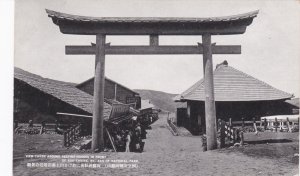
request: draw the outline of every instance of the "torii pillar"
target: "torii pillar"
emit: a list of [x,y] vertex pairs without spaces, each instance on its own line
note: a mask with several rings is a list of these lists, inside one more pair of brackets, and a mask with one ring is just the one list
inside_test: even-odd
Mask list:
[[[92,132],[92,151],[102,151],[104,142],[103,139],[103,120],[104,98],[105,55],[124,55],[129,54],[133,55],[158,54],[203,54],[203,62],[205,85],[205,111],[207,143],[207,150],[217,149],[216,122],[216,113],[214,97],[213,72],[212,54],[241,54],[241,45],[219,45],[211,44],[211,35],[222,35],[243,34],[246,30],[247,26],[251,24],[253,20],[257,15],[258,11],[237,15],[224,17],[204,18],[141,18],[103,17],[102,18],[81,16],[66,14],[49,10],[46,10],[48,16],[52,18],[54,24],[58,25],[61,32],[65,34],[88,35],[96,35],[96,45],[86,46],[66,46],[66,54],[83,54],[96,56],[94,91],[94,104]],[[150,38],[149,46],[115,46],[105,45],[105,35],[148,35]],[[202,44],[188,46],[170,45],[159,45],[159,35],[202,35]]]

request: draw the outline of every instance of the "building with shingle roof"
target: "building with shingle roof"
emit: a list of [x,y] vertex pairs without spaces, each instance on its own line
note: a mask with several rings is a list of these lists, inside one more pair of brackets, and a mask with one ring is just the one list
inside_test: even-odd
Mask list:
[[[106,99],[113,100],[120,102],[124,104],[130,104],[132,108],[139,109],[141,108],[141,99],[140,94],[136,92],[125,86],[110,79],[106,77],[105,78],[105,88],[104,92],[105,92],[104,96]],[[93,95],[94,91],[94,77],[91,78],[75,86],[77,88],[91,95]]]
[[[24,116],[24,114],[15,114],[15,118],[21,121],[25,121],[32,118],[36,122],[47,120],[53,121],[56,114],[58,112],[87,115],[92,115],[93,111],[93,98],[94,97],[75,87],[76,84],[64,82],[46,78],[40,76],[26,71],[19,68],[15,67],[14,72],[14,88],[15,108],[15,112],[20,112],[20,107],[16,106],[21,104],[20,101],[28,107],[33,107],[35,113],[32,112]],[[104,102],[104,119],[108,119],[110,115],[112,107],[107,103],[112,103],[109,101]],[[43,114],[48,116],[48,118],[41,118]]]
[[[296,108],[285,102],[295,96],[278,89],[239,70],[228,65],[227,60],[222,63],[217,65],[216,69],[214,71],[214,88],[216,107],[216,112],[217,118],[227,120],[231,118],[234,120],[241,120],[241,118],[248,119],[257,118],[267,115],[274,115],[291,114],[293,113],[292,109]],[[186,126],[196,133],[205,131],[205,108],[204,79],[201,79],[185,91],[173,98],[177,102],[187,102],[186,117],[176,117],[185,119],[179,119],[180,125]]]

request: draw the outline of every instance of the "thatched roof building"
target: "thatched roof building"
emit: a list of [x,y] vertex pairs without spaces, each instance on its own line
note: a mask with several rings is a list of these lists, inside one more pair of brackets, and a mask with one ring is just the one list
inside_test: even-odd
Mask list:
[[[217,118],[228,120],[230,117],[234,120],[241,120],[241,118],[248,119],[256,118],[257,119],[262,116],[271,115],[292,114],[295,106],[285,102],[287,100],[293,98],[293,95],[280,90],[271,86],[266,83],[251,76],[228,65],[227,60],[222,63],[217,65],[217,67],[214,72],[214,87],[216,106],[216,112]],[[187,106],[186,110],[180,109],[180,114],[177,118],[179,125],[185,125],[197,132],[205,130],[205,107],[204,103],[205,99],[204,90],[204,79],[202,79],[196,83],[181,94],[173,98],[177,102],[187,102]]]
[[[255,78],[228,65],[227,61],[222,62],[224,63],[218,65],[214,72],[214,83],[215,101],[221,102],[222,101],[231,101],[229,102],[238,101],[260,101],[277,100],[281,100],[292,99],[293,95],[280,90],[273,87],[266,83]],[[181,94],[175,97],[175,101],[185,101],[189,100],[194,101],[205,101],[204,88],[204,79],[202,79],[196,83],[188,89]]]

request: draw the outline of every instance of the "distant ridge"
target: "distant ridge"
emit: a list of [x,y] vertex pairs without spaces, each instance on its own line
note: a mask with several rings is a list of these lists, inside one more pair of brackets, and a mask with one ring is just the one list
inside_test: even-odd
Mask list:
[[178,103],[175,103],[173,99],[177,94],[173,94],[160,91],[151,90],[139,89],[134,89],[134,91],[138,92],[143,100],[150,100],[153,105],[155,105],[155,107],[166,111],[174,112],[176,111],[176,107]]

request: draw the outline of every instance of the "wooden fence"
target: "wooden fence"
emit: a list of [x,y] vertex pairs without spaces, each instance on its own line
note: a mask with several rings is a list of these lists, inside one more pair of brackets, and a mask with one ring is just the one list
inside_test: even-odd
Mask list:
[[[51,134],[56,133],[56,128],[58,124],[53,123],[37,124],[38,123],[32,124],[32,125],[30,128],[28,123],[18,123],[15,127],[14,132],[17,133],[24,133],[29,131],[29,134],[31,130],[32,132],[32,134],[42,134],[46,133],[47,134]],[[59,124],[60,127],[65,128],[69,127],[71,125],[69,124]]]
[[220,148],[221,148],[225,147],[225,139],[226,137],[233,143],[239,142],[243,144],[243,132],[232,126],[232,123],[225,124],[227,123],[224,120],[218,119],[217,127],[219,132],[220,132]]
[[70,128],[63,133],[64,137],[64,146],[67,147],[68,147],[75,143],[81,135],[82,125],[80,124],[76,126],[75,125]]
[[170,128],[170,132],[171,131],[173,135],[178,136],[178,131],[176,126],[173,122],[173,119],[171,118],[167,118],[167,122]]
[[262,118],[261,120],[256,121],[254,117],[252,121],[244,121],[243,117],[241,121],[233,121],[232,122],[231,117],[228,122],[229,126],[238,126],[243,128],[247,126],[253,126],[255,132],[257,132],[258,131],[257,126],[258,125],[265,130],[269,130],[277,132],[278,131],[282,131],[293,132],[295,128],[299,127],[299,117],[297,121],[297,122],[289,120],[288,116],[284,119],[279,119],[275,118],[271,120],[271,119]]

